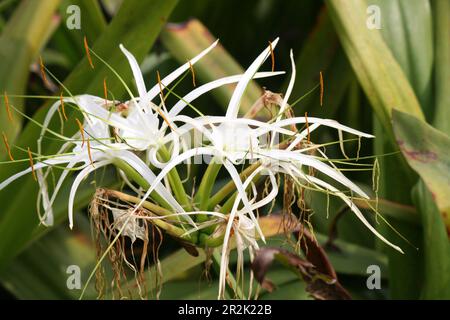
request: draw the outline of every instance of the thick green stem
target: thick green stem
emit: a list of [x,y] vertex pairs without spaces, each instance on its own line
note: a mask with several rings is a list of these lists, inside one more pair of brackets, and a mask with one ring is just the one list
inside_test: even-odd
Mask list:
[[[218,162],[214,158],[210,164],[208,165],[207,169],[204,174],[200,185],[195,197],[195,201],[198,205],[199,210],[203,211],[208,210],[208,204],[210,196],[218,174],[222,166],[222,164]],[[205,221],[209,218],[205,215],[200,215],[197,217],[197,221]]]
[[[215,194],[209,199],[208,204],[208,209],[211,210],[224,199],[232,192],[236,189],[236,187],[233,181],[230,181]],[[262,163],[258,162],[251,165],[244,170],[240,175],[241,181],[243,181],[261,165],[261,164]]]
[[[114,160],[114,165],[123,171],[130,178],[134,181],[140,186],[145,189],[148,189],[151,185],[135,170],[129,164],[122,160],[118,159]],[[150,197],[160,204],[160,205],[169,210],[173,209],[172,208],[170,204],[162,197],[157,193],[155,191],[151,193]]]
[[[168,174],[169,182],[173,190],[176,199],[182,206],[186,211],[192,211],[192,206],[184,188],[182,181],[175,167]],[[158,151],[158,155],[160,156],[163,161],[170,161],[170,154],[168,150],[167,150],[165,146],[161,146]]]

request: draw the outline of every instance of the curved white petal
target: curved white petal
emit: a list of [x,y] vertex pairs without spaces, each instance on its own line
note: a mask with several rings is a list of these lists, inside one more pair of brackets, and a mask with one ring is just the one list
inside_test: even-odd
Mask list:
[[[243,184],[238,172],[232,163],[226,160],[222,163],[229,173],[234,183],[239,195],[236,199],[234,204],[236,211],[238,206],[241,200],[245,209],[248,213],[250,217],[254,222],[258,232],[260,235],[262,241],[265,242],[265,237],[258,223],[257,219],[253,213],[252,208],[245,191],[250,183],[256,175],[261,170],[256,170],[250,175],[251,179],[247,179]],[[230,219],[232,222],[231,213],[230,215]]]
[[[216,41],[191,60],[178,68],[160,81],[165,88],[167,86],[175,80],[191,67],[189,65],[193,65],[214,48],[217,44],[219,40]],[[145,96],[141,96],[141,99],[149,100],[153,100],[160,92],[160,86],[161,85],[157,84],[149,90]]]
[[290,51],[290,57],[292,69],[292,73],[290,81],[284,97],[280,108],[279,115],[277,118],[277,121],[281,120],[281,117],[286,108],[288,101],[289,98],[292,92],[293,87],[295,82],[296,74],[296,69],[292,48]]
[[[215,151],[210,148],[195,148],[179,155],[169,162],[153,180],[149,188],[138,205],[135,206],[135,210],[132,212],[134,213],[136,209],[143,205],[143,203],[157,187],[164,178],[169,172],[171,170],[177,165],[187,159],[197,155],[214,155]],[[181,213],[185,211],[181,208]]]
[[278,42],[279,37],[272,42],[271,46],[268,46],[254,61],[246,71],[241,79],[238,83],[234,91],[229,103],[227,110],[226,117],[231,118],[236,118],[238,114],[241,99],[249,83],[257,71],[264,62],[270,55],[272,47],[272,51],[276,46]]
[[[132,152],[127,151],[125,152],[121,152],[119,158],[127,162],[131,166],[151,185],[155,184],[154,190],[168,202],[176,211],[180,212],[184,212],[184,210],[181,206],[175,199],[172,195],[160,182],[161,181],[155,182],[156,176],[143,161]],[[145,199],[149,196],[151,192],[144,198]],[[138,207],[142,205],[143,201],[142,202]]]
[[139,94],[140,98],[145,96],[147,92],[145,84],[141,70],[134,56],[121,44],[119,46],[120,48],[127,58],[133,73],[133,74]]
[[308,122],[308,124],[318,123],[322,125],[330,127],[350,133],[356,135],[363,137],[370,138],[374,138],[374,136],[354,129],[347,126],[343,125],[336,121],[331,119],[323,119],[315,117],[307,117],[307,121],[305,117],[296,117],[292,118],[284,119],[275,123],[272,125],[281,127],[288,126],[294,124],[304,123]]
[[95,163],[95,167],[91,166],[88,166],[81,171],[76,177],[71,187],[68,203],[68,208],[69,226],[71,230],[73,227],[73,206],[76,192],[79,186],[83,180],[85,178],[93,171],[99,168],[107,165],[111,163],[111,160],[104,160]]
[[[243,75],[234,75],[215,80],[198,87],[190,92],[174,105],[169,112],[169,116],[175,116],[187,105],[202,95],[216,88],[220,87],[224,85],[231,84],[240,81]],[[253,77],[253,79],[269,77],[284,74],[283,70],[281,72],[262,72],[256,73]]]
[[325,188],[329,190],[344,201],[366,227],[381,240],[388,245],[399,252],[404,253],[401,248],[393,244],[385,238],[369,223],[356,205],[350,200],[348,196],[341,192],[336,188],[325,182],[313,176],[305,175],[304,179],[307,181],[309,180],[315,184]]
[[269,151],[261,150],[260,153],[269,157],[269,158],[276,159],[282,161],[297,162],[303,165],[309,166],[314,168],[352,190],[364,198],[369,199],[369,196],[363,191],[354,183],[346,177],[340,172],[330,167],[324,163],[310,156],[304,154],[296,153],[291,151],[279,150],[271,150]]
[[[4,189],[7,186],[14,181],[23,176],[31,172],[32,168],[30,167],[13,175],[6,179],[2,182],[0,184],[0,190]],[[34,165],[34,169],[36,170],[47,167],[47,166],[70,162],[65,158],[61,157],[61,159],[54,158],[52,159],[46,160],[45,163],[41,162],[39,162]]]

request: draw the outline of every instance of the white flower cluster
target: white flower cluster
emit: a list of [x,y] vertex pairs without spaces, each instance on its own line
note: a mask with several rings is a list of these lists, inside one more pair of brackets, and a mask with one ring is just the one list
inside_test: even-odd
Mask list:
[[[131,67],[139,94],[136,98],[130,93],[131,99],[121,105],[127,110],[123,112],[107,106],[115,106],[118,102],[90,95],[82,95],[61,99],[50,108],[42,126],[42,132],[38,142],[38,153],[41,149],[42,137],[47,132],[50,121],[63,102],[76,105],[85,117],[79,132],[70,138],[58,135],[66,141],[56,156],[37,162],[34,166],[12,176],[0,184],[0,190],[18,178],[35,170],[40,188],[39,197],[44,212],[41,216],[41,222],[50,226],[53,222],[52,206],[63,182],[71,170],[79,171],[71,187],[68,204],[69,224],[73,227],[73,205],[76,192],[83,179],[96,169],[121,161],[127,164],[146,180],[149,186],[131,214],[139,208],[153,192],[167,201],[174,214],[184,216],[194,231],[198,228],[192,212],[185,212],[186,208],[178,202],[165,180],[171,170],[198,155],[212,156],[214,160],[226,169],[236,188],[237,194],[229,214],[210,212],[211,216],[219,216],[225,222],[221,264],[219,298],[223,296],[230,248],[230,238],[234,235],[239,255],[248,247],[251,253],[258,248],[257,238],[264,240],[264,235],[258,223],[256,210],[272,202],[278,196],[278,183],[276,177],[278,173],[286,174],[297,180],[341,198],[370,231],[383,241],[397,250],[402,250],[388,241],[371,226],[345,191],[349,191],[363,198],[369,198],[359,187],[328,162],[325,153],[321,159],[308,153],[309,148],[303,148],[306,137],[320,126],[326,126],[338,130],[340,137],[343,132],[369,138],[373,136],[345,126],[333,120],[310,117],[285,117],[285,111],[289,108],[288,102],[295,80],[295,65],[291,51],[292,74],[288,88],[279,107],[279,112],[270,122],[238,117],[241,99],[249,83],[253,79],[278,75],[284,72],[258,72],[259,68],[270,55],[279,39],[275,39],[254,61],[244,73],[219,79],[196,88],[179,100],[170,108],[165,105],[162,91],[217,45],[217,41],[194,58],[174,71],[147,91],[139,65],[131,53],[120,46]],[[185,107],[198,97],[214,89],[232,83],[237,83],[224,116],[200,115],[194,118],[181,113]],[[52,166],[65,164],[65,168],[50,195],[48,190],[47,181]],[[258,161],[261,165],[242,182],[238,169],[242,166],[242,161]],[[255,178],[263,173],[270,181],[269,191],[259,195],[254,183]],[[308,173],[310,167],[340,184],[344,191]],[[186,143],[182,138],[185,133],[200,133],[204,139],[201,144]],[[273,142],[276,135],[289,137],[288,143],[283,149]],[[164,161],[158,156],[162,148],[170,146],[169,156]],[[307,129],[300,132],[291,130],[298,124],[306,125]],[[261,137],[269,135],[273,139],[262,144]],[[133,187],[123,173],[124,181]],[[153,102],[158,96],[160,104]]]

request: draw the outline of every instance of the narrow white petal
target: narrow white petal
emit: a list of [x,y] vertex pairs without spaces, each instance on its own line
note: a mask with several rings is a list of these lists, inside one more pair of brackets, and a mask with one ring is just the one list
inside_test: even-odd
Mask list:
[[145,96],[147,92],[145,84],[141,70],[138,63],[133,55],[121,44],[120,43],[120,48],[127,58],[131,68],[136,84],[139,94],[140,98]]
[[[195,148],[179,155],[170,161],[153,180],[149,188],[139,204],[135,206],[135,210],[132,212],[134,213],[136,209],[140,207],[143,203],[157,187],[168,173],[177,165],[187,159],[192,157],[196,155],[214,155],[214,151],[210,148]],[[181,212],[185,212],[181,207],[180,210]]]
[[71,187],[68,203],[68,208],[69,226],[71,230],[73,227],[73,206],[76,192],[79,186],[83,180],[85,178],[93,171],[97,169],[106,165],[110,164],[112,162],[109,160],[104,160],[95,163],[95,167],[91,166],[88,166],[81,171],[76,177]]
[[312,182],[329,190],[342,199],[349,207],[367,228],[381,240],[391,247],[400,252],[404,253],[401,248],[393,244],[385,238],[369,223],[356,205],[350,200],[348,196],[341,192],[337,189],[329,184],[317,178],[312,176],[306,175],[306,179]]
[[[241,199],[244,207],[255,224],[257,230],[260,235],[262,241],[265,242],[265,237],[254,214],[246,193],[245,190],[256,175],[256,174],[260,172],[259,168],[252,173],[246,180],[243,185],[240,177],[238,172],[232,163],[226,160],[222,163],[229,173],[234,183],[239,195],[236,199],[234,206],[236,206],[236,210]],[[229,220],[232,221],[231,214]]]
[[[163,79],[162,78],[161,82],[163,86],[167,86],[175,80],[190,68],[190,64],[193,65],[197,62],[204,56],[212,50],[217,44],[219,40],[217,40],[195,57],[188,62],[184,64],[171,73]],[[144,99],[153,100],[160,92],[160,88],[159,84],[157,84],[149,90],[145,95]]]
[[303,165],[309,166],[314,168],[327,175],[356,193],[365,198],[369,200],[369,196],[363,191],[354,183],[346,177],[340,172],[330,167],[324,163],[310,156],[304,154],[296,153],[291,151],[279,150],[272,150],[268,151],[259,151],[264,155],[282,161],[297,162]]
[[[31,172],[33,170],[30,166],[29,168],[28,168],[13,175],[6,179],[2,182],[0,184],[0,190],[4,189],[7,186],[14,181],[23,176]],[[59,159],[49,159],[51,160],[46,160],[46,163],[39,162],[34,165],[34,169],[37,170],[46,167],[50,165],[68,162],[66,159],[61,160]]]
[[296,68],[292,50],[290,50],[290,56],[292,69],[292,73],[290,81],[286,92],[284,97],[280,108],[279,115],[277,118],[277,121],[281,120],[281,117],[286,108],[288,101],[289,98],[292,92],[295,81],[296,75]]
[[[233,75],[235,76],[230,76],[215,80],[205,84],[193,90],[188,94],[186,95],[172,107],[169,113],[169,116],[175,116],[187,105],[200,96],[216,88],[220,87],[224,85],[235,83],[241,80],[244,75]],[[254,75],[253,79],[269,77],[284,74],[284,72],[259,72]]]
[[[173,208],[175,210],[179,212],[184,212],[184,210],[181,206],[175,199],[173,196],[160,181],[155,182],[156,176],[143,161],[132,152],[127,151],[125,152],[121,152],[119,158],[125,161],[139,173],[150,185],[154,185],[154,190],[168,202]],[[151,192],[145,197],[144,196],[142,203],[138,207],[142,205],[143,201],[149,196]]]
[[[318,123],[322,125],[330,127],[350,133],[356,135],[363,137],[370,138],[374,138],[374,136],[354,129],[347,126],[343,125],[336,121],[331,119],[324,119],[313,117],[308,117],[307,120],[309,124]],[[282,127],[288,126],[293,124],[306,123],[306,117],[296,117],[292,118],[284,119],[273,124],[273,125],[277,126]]]
[[[264,62],[270,55],[270,46],[268,46],[254,61],[246,71],[236,87],[235,91],[234,91],[229,103],[227,110],[226,117],[231,118],[236,118],[238,114],[241,99],[249,83],[253,77],[260,67]],[[279,38],[277,38],[271,43],[272,50],[276,48]]]
[[296,136],[296,137],[290,144],[286,149],[287,151],[291,151],[294,147],[308,136],[308,134],[309,134],[314,131],[319,127],[320,127],[320,124],[316,123],[314,123],[307,129],[305,129],[297,135]]

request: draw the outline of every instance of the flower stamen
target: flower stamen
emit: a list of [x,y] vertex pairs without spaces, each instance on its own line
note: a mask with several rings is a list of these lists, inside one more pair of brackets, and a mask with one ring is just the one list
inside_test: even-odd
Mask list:
[[308,115],[306,111],[305,113],[305,123],[307,130],[307,141],[309,145],[310,142],[310,132],[308,120]]
[[269,45],[271,57],[271,71],[274,72],[275,66],[275,57],[273,48],[272,43],[273,42],[269,41]]
[[83,147],[85,142],[85,138],[83,125],[82,124],[78,118],[75,119],[79,127],[79,129],[81,136],[82,140],[82,144],[81,147]]
[[27,147],[28,155],[33,177],[36,182],[37,180],[37,178],[34,167],[34,160],[33,162],[32,154],[29,147]]
[[94,69],[94,67],[90,53],[90,49],[89,49],[86,36],[84,36],[84,46],[86,53],[89,64],[92,69]]
[[159,87],[160,91],[161,99],[164,100],[163,90],[163,86],[162,86],[160,74],[158,70],[157,71],[157,80]]
[[196,87],[195,73],[194,68],[190,60],[188,61],[190,70],[192,75],[192,78],[193,86]]
[[39,59],[40,65],[40,70],[42,78],[45,84],[48,86],[48,83],[45,71],[45,68],[42,57],[40,55]]
[[12,155],[11,151],[7,138],[6,134],[3,132],[2,131],[3,140],[9,157],[11,161],[14,161],[14,159]]
[[103,87],[104,93],[105,103],[105,107],[107,106],[108,98],[108,93],[106,81],[106,76],[103,80]]
[[323,106],[324,87],[324,84],[322,71],[319,72],[320,80],[320,106]]
[[4,93],[4,97],[5,105],[8,117],[11,122],[13,121],[12,114],[10,108],[9,101],[6,91]]
[[87,142],[87,147],[88,155],[90,162],[90,164],[93,166],[91,167],[95,167],[93,162],[91,152],[90,140],[88,137]]
[[60,104],[62,113],[65,120],[66,121],[68,120],[65,110],[64,101],[62,92],[61,91],[60,98]]

